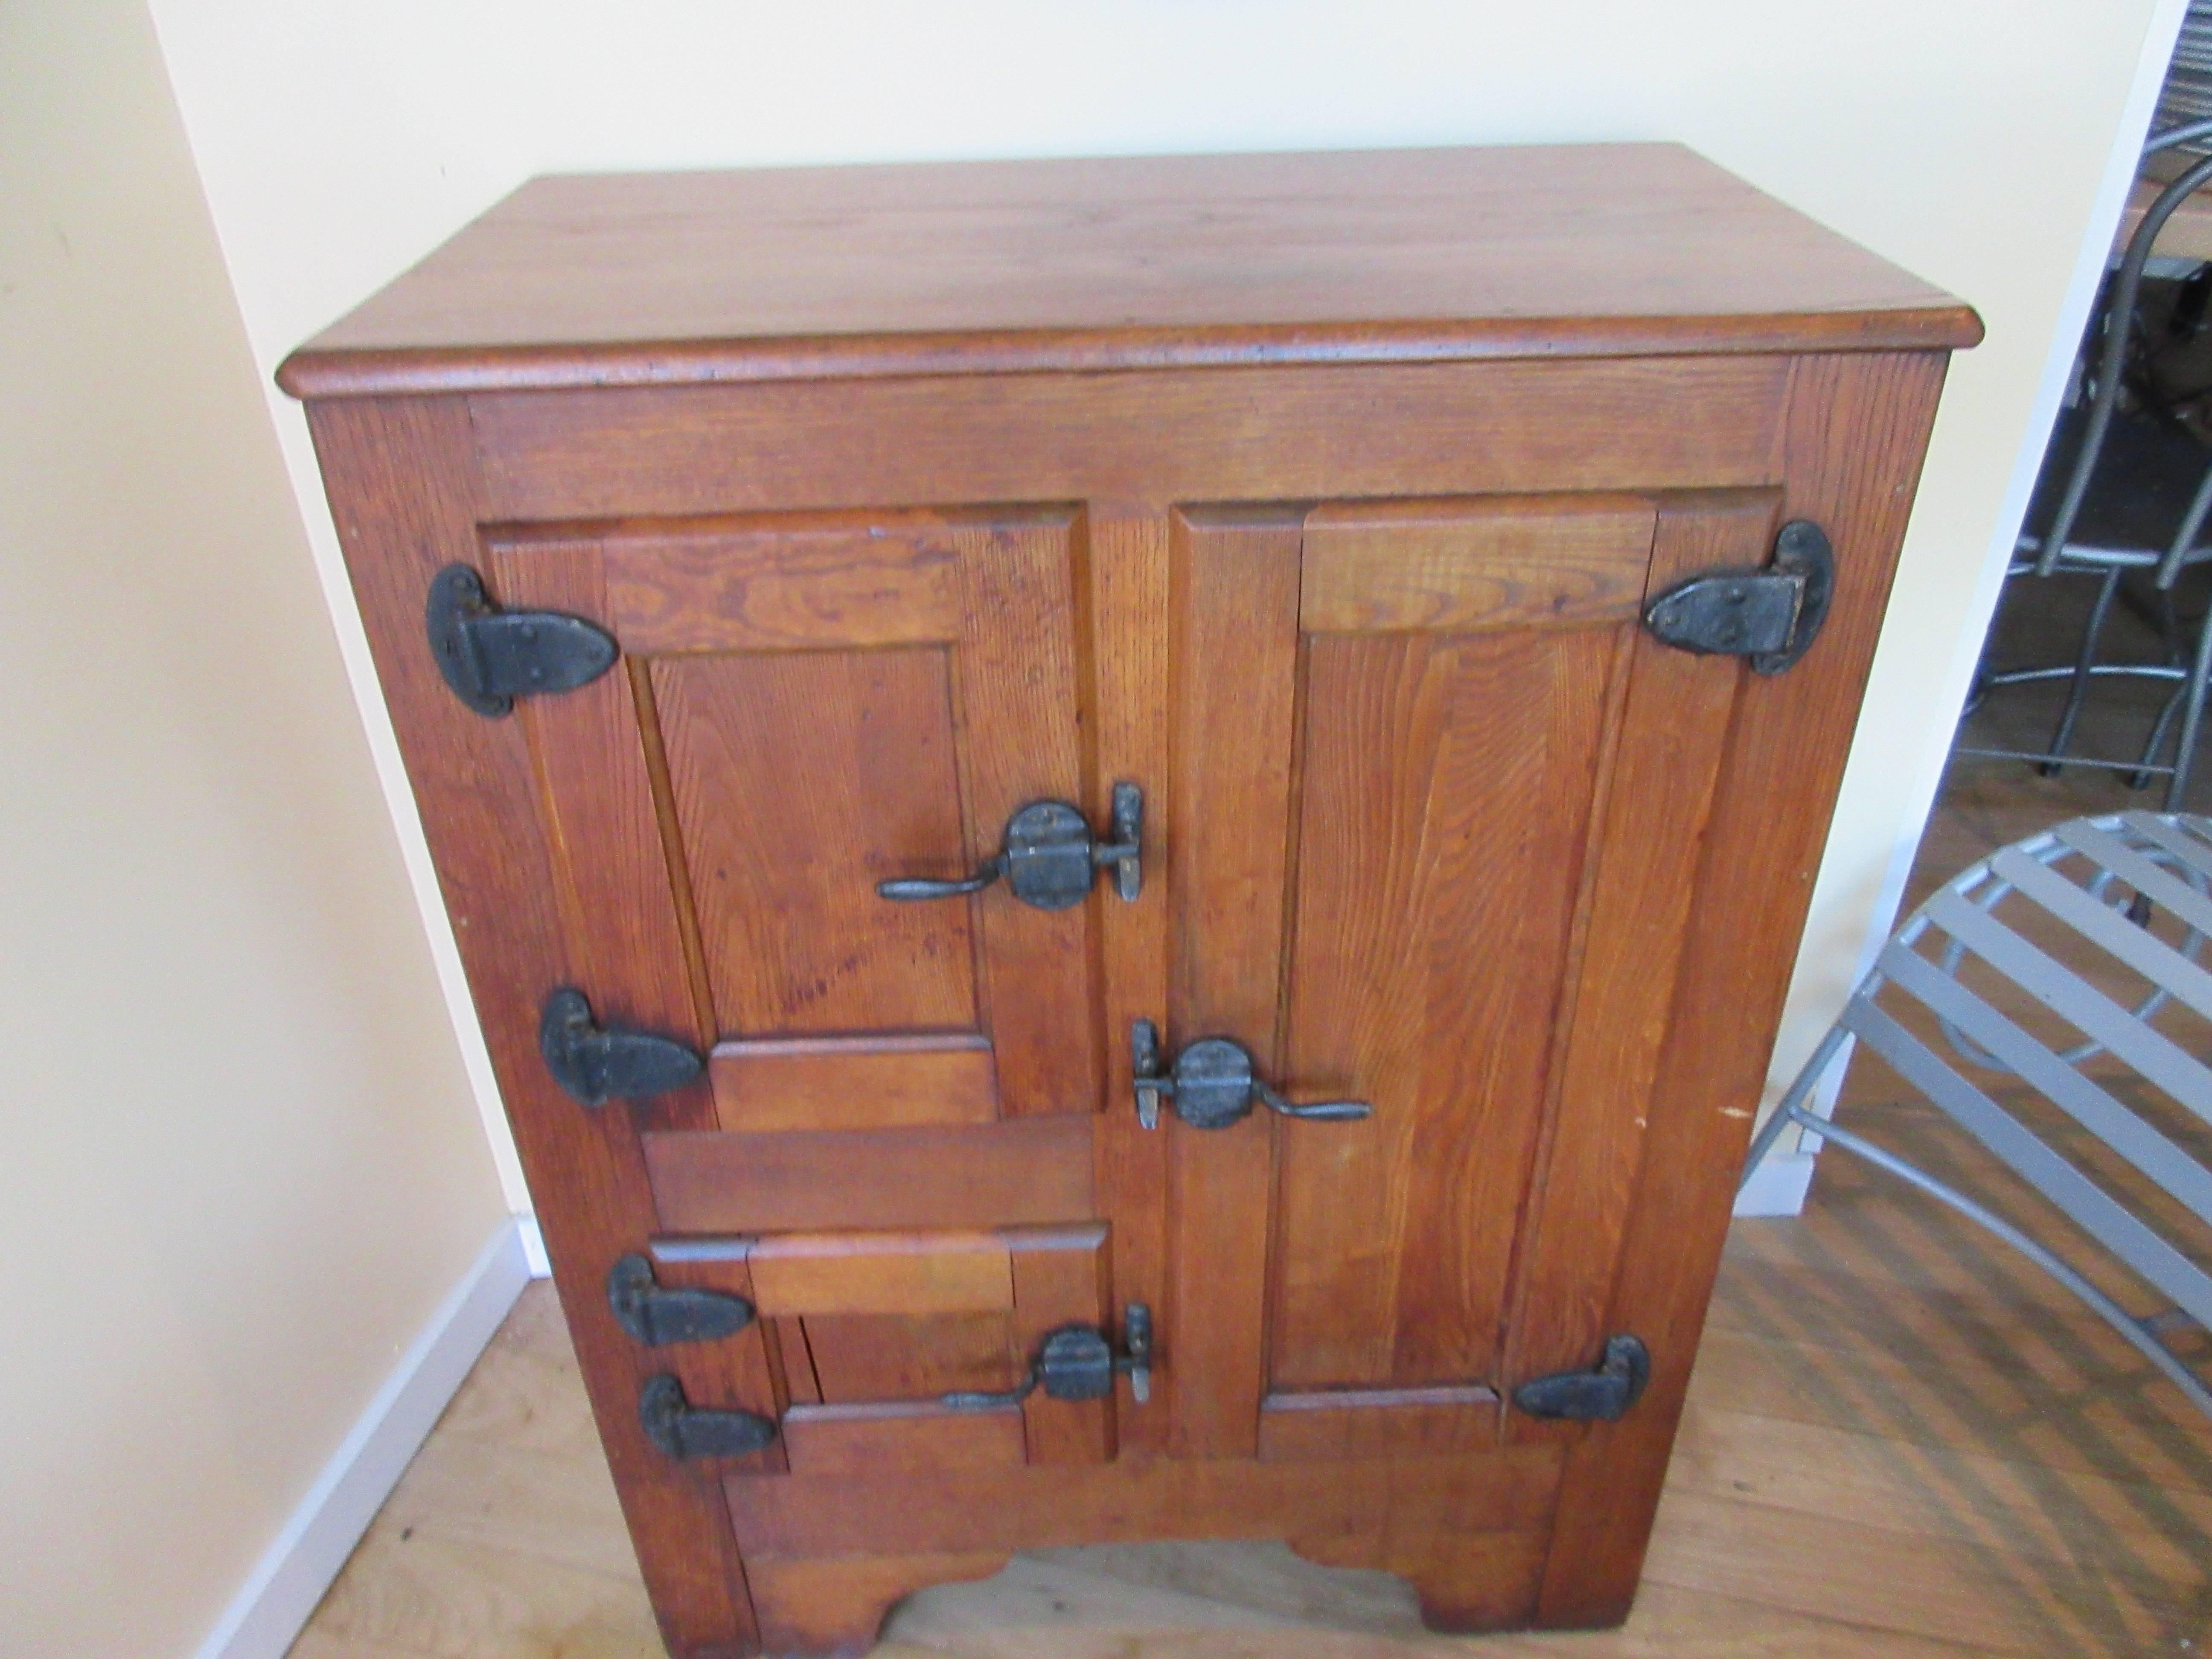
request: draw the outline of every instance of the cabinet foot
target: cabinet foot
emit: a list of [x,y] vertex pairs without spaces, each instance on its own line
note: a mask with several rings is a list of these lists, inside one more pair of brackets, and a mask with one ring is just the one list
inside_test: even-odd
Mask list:
[[1291,1548],[1306,1559],[1328,1565],[1377,1569],[1405,1579],[1417,1593],[1424,1626],[1440,1633],[1465,1633],[1527,1626],[1534,1620],[1548,1540],[1543,1534],[1448,1531],[1407,1540],[1340,1537],[1291,1539]]
[[842,1659],[866,1653],[876,1643],[882,1623],[894,1605],[907,1595],[933,1584],[989,1577],[1001,1570],[1010,1558],[1002,1554],[931,1553],[901,1556],[866,1556],[752,1560],[747,1563],[747,1577],[760,1629],[763,1651],[769,1656],[805,1656],[806,1659]]

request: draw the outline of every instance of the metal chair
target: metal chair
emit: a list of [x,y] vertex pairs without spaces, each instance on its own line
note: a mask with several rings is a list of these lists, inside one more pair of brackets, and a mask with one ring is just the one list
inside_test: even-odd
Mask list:
[[[2039,752],[1960,746],[1955,752],[2035,762],[2048,776],[2069,763],[2126,770],[2137,787],[2156,774],[2168,777],[2166,807],[2177,810],[2186,789],[2212,670],[2212,627],[2199,626],[2194,641],[2185,641],[2172,597],[2182,570],[2212,559],[2212,539],[2203,536],[2212,509],[2212,453],[2170,419],[2122,404],[2143,277],[2158,234],[2179,204],[2212,177],[2212,155],[2194,162],[2160,194],[2131,238],[2108,288],[2096,362],[2087,374],[2088,401],[2066,409],[2057,424],[2008,575],[2014,577],[2090,574],[2100,583],[2072,663],[1984,672],[1978,676],[1969,713],[1995,688],[2066,679],[2069,693],[2048,749]],[[2073,755],[2069,749],[2090,686],[2104,678],[2147,678],[2174,682],[2139,758],[2116,761]],[[2166,648],[2164,663],[2102,662],[2098,649],[2123,577],[2131,570],[2148,571]],[[2170,129],[2150,138],[2144,158],[2212,137],[2212,119]],[[2180,733],[2172,764],[2158,759],[2179,713]]]
[[[1974,865],[1924,902],[1896,933],[1751,1146],[1744,1181],[1792,1124],[1895,1175],[2009,1243],[2102,1316],[2209,1416],[2212,1389],[2161,1340],[2177,1328],[2212,1328],[2212,1277],[2197,1262],[2212,1259],[2212,1075],[2202,1028],[2174,1035],[2178,1018],[2212,1018],[2212,975],[2198,961],[2212,925],[2212,818],[2135,812],[2074,820],[2002,849]],[[1991,1209],[1808,1107],[1814,1088],[1847,1040],[1855,1038],[1881,1056],[1914,1088],[2172,1306],[2142,1317],[2130,1312],[2071,1263]],[[2148,1182],[2126,1199],[2114,1195],[2107,1152]]]

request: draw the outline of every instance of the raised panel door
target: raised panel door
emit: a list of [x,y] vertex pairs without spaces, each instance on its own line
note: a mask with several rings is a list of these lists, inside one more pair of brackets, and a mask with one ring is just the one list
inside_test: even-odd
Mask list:
[[1095,1112],[1099,1091],[1091,906],[1048,912],[1016,901],[1002,883],[970,896],[903,903],[878,895],[887,878],[964,877],[997,853],[1006,820],[1030,801],[1082,799],[1073,514],[1048,510],[643,522],[508,533],[492,542],[493,584],[501,604],[581,615],[611,633],[623,652],[618,670],[577,693],[521,704],[541,784],[539,808],[562,878],[587,995],[603,1018],[683,1035],[707,1052],[705,1101],[661,1115],[658,1126],[753,1133],[883,1130]]
[[975,892],[905,902],[878,890],[887,879],[964,878],[998,852],[1007,818],[1031,801],[1084,799],[1078,648],[1080,521],[1071,511],[988,509],[538,526],[488,532],[490,586],[501,606],[577,615],[614,636],[617,668],[574,692],[519,703],[574,981],[602,1024],[678,1037],[704,1060],[695,1085],[594,1110],[635,1113],[659,1229],[653,1245],[661,1280],[744,1296],[759,1320],[723,1342],[674,1345],[660,1358],[692,1409],[757,1413],[778,1426],[765,1451],[720,1462],[727,1472],[776,1477],[851,1473],[871,1449],[903,1468],[1097,1460],[1111,1455],[1111,1402],[1047,1400],[986,1413],[949,1411],[943,1395],[1018,1385],[1045,1335],[1062,1324],[1109,1326],[1103,1225],[1092,1216],[1090,1125],[1100,1103],[1094,900],[1050,911],[1018,901],[1003,880]]
[[1361,1121],[1310,1121],[1259,1110],[1226,1129],[1170,1121],[1170,1440],[1186,1456],[1340,1457],[1456,1449],[1572,1431],[1514,1418],[1511,1390],[1531,1376],[1594,1364],[1680,951],[1741,662],[1669,650],[1638,626],[1649,595],[1694,569],[1763,562],[1778,499],[1750,493],[1511,496],[1182,509],[1174,551],[1173,924],[1166,1048],[1229,1036],[1292,1102],[1355,1097],[1372,1109]]

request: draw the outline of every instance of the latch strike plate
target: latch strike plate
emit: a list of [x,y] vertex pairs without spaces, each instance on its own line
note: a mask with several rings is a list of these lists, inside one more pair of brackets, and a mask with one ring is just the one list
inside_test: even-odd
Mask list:
[[441,570],[429,585],[425,613],[427,639],[441,675],[458,698],[476,714],[493,718],[507,715],[516,697],[578,690],[605,673],[620,655],[616,640],[585,619],[552,612],[500,610],[493,605],[477,569],[455,562]]
[[1782,672],[1800,659],[1820,631],[1832,597],[1834,580],[1833,551],[1826,533],[1814,523],[1799,519],[1784,525],[1778,532],[1770,565],[1761,569],[1723,568],[1698,574],[1672,586],[1652,600],[1644,612],[1644,624],[1654,636],[1670,647],[1700,654],[1745,655],[1754,673],[1769,676]]
[[655,1034],[599,1025],[582,992],[563,988],[548,996],[541,1018],[540,1050],[549,1071],[566,1092],[585,1106],[595,1108],[613,1098],[641,1098],[680,1088],[696,1079],[704,1068],[701,1056],[681,1042]]
[[611,1309],[617,1322],[632,1339],[645,1346],[719,1340],[736,1334],[752,1323],[756,1311],[751,1303],[741,1297],[698,1287],[662,1286],[657,1283],[651,1261],[643,1254],[631,1253],[618,1259],[609,1273],[606,1287]]
[[1514,1403],[1520,1411],[1533,1417],[1582,1421],[1615,1421],[1623,1416],[1639,1399],[1650,1379],[1650,1358],[1644,1343],[1634,1334],[1623,1333],[1608,1338],[1600,1363],[1595,1369],[1552,1374],[1524,1382],[1514,1394]]

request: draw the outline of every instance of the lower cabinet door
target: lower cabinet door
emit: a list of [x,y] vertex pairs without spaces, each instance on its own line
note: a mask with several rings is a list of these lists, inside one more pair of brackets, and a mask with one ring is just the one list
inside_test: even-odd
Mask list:
[[1072,1330],[1085,1359],[1113,1348],[1122,1322],[1109,1311],[1103,1224],[959,1231],[805,1231],[726,1239],[662,1239],[651,1251],[657,1280],[665,1285],[710,1290],[742,1297],[755,1309],[756,1323],[726,1340],[671,1344],[665,1352],[692,1407],[752,1411],[775,1422],[779,1451],[744,1467],[799,1475],[865,1475],[872,1471],[968,1470],[1104,1461],[1114,1454],[1114,1376],[1089,1370],[1075,1383],[1037,1371],[1048,1339]]

